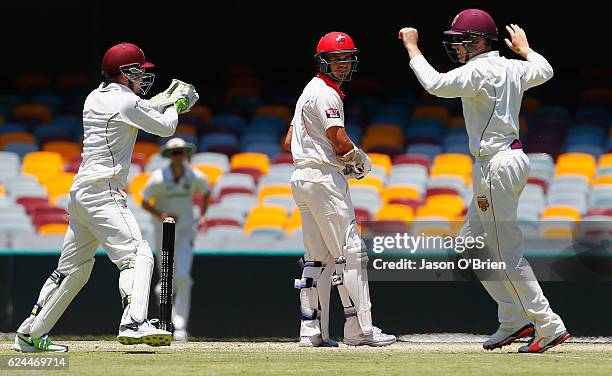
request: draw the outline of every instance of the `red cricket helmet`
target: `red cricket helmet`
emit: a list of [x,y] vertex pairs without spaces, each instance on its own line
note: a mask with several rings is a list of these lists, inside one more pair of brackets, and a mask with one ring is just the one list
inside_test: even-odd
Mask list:
[[121,67],[137,64],[140,69],[154,68],[154,64],[146,61],[144,53],[141,48],[134,44],[123,42],[108,49],[103,58],[102,63],[102,72],[111,75],[121,73]]
[[[123,42],[108,49],[103,58],[102,63],[102,73],[105,77],[114,76],[118,74],[122,74],[127,77],[131,84],[140,86],[140,93],[146,94],[152,85],[155,77],[154,73],[145,73],[144,69],[154,68],[154,64],[146,61],[144,53],[141,48],[134,44]],[[134,90],[133,86],[129,87]]]
[[484,38],[495,41],[498,39],[496,25],[493,19],[487,12],[477,9],[468,9],[459,13],[452,22],[450,30],[445,31],[443,35],[443,45],[450,59],[455,63],[459,62],[459,54],[452,46],[462,45],[467,51],[466,62],[469,58],[469,55],[478,49],[477,44],[479,38]]
[[[325,35],[319,40],[314,57],[317,64],[319,72],[325,74],[333,80],[338,81],[350,81],[357,70],[358,60],[358,51],[352,39],[348,34],[341,32],[330,32]],[[348,76],[345,78],[338,78],[332,74],[329,65],[332,64],[338,64],[340,63],[351,63],[351,67]],[[343,54],[346,53],[351,53],[351,58],[342,60],[330,62],[328,60],[329,56],[335,54]]]

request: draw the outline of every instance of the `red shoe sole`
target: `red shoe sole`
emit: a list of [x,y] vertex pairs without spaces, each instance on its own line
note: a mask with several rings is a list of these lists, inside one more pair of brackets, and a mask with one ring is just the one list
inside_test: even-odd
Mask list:
[[534,335],[534,328],[530,326],[529,327],[525,327],[514,333],[503,341],[487,346],[483,345],[484,350],[492,350],[506,346],[511,344],[518,339]]

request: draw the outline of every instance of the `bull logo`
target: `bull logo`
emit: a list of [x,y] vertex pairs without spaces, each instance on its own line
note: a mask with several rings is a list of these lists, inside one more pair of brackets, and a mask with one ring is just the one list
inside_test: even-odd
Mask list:
[[489,203],[487,197],[488,196],[478,196],[477,199],[477,204],[481,211],[486,212],[489,207]]

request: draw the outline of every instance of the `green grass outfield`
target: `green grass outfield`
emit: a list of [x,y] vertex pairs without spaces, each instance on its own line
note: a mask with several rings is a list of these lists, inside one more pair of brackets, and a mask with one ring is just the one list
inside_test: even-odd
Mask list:
[[[612,343],[566,343],[543,354],[516,354],[519,344],[488,352],[483,350],[480,343],[466,342],[451,343],[437,342],[418,343],[412,342],[399,342],[386,348],[350,347],[306,349],[299,348],[295,342],[192,342],[184,344],[174,344],[165,348],[153,348],[142,345],[126,347],[109,340],[61,342],[70,346],[68,370],[54,371],[50,374],[124,375],[263,375],[284,375],[288,374],[311,375],[502,375],[612,375]],[[11,341],[2,340],[0,344],[0,359],[10,356],[24,355],[11,350]],[[41,371],[8,371],[0,368],[1,375],[41,375]]]

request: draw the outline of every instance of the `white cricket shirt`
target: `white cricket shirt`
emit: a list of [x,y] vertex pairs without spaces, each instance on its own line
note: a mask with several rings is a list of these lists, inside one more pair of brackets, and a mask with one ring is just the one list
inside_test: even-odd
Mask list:
[[[193,214],[193,197],[194,193],[205,194],[208,190],[208,179],[199,169],[191,168],[186,162],[184,175],[176,182],[170,165],[154,171],[143,189],[143,198],[146,202],[153,198],[155,199],[154,207],[162,212],[173,214],[179,216],[177,227],[191,226],[195,220]],[[151,221],[156,225],[161,226],[162,221],[154,216]]]
[[430,93],[439,97],[450,98],[461,97],[465,121],[469,138],[470,151],[475,156],[487,156],[508,149],[513,140],[519,138],[519,115],[523,92],[548,80],[553,76],[553,69],[546,59],[536,52],[529,53],[526,61],[500,57],[497,50],[475,56],[462,66],[445,73],[438,73],[427,61],[422,54],[410,60],[410,65],[423,87]]
[[327,136],[326,130],[333,126],[344,127],[343,93],[333,81],[323,74],[317,74],[306,86],[297,102],[293,118],[291,123],[293,127],[291,143],[291,151],[296,169],[292,176],[291,181],[299,180],[312,181],[328,180],[329,171],[344,168],[338,160],[332,145]]
[[102,84],[88,95],[84,103],[83,116],[84,138],[83,144],[82,161],[71,188],[73,190],[84,187],[94,182],[111,181],[121,189],[125,189],[133,150],[139,129],[163,137],[171,136],[175,132],[178,121],[178,115],[174,106],[170,106],[163,114],[150,107],[148,101],[139,97],[126,86],[116,83],[106,85]]

